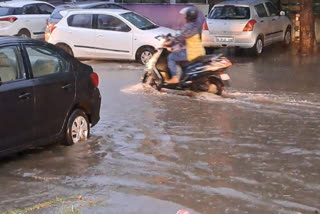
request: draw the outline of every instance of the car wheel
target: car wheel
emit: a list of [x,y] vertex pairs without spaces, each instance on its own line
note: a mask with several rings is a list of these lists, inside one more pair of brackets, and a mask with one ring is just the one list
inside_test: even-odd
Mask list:
[[139,49],[136,55],[136,58],[138,62],[144,65],[151,59],[154,53],[154,49],[150,47],[146,47]]
[[88,118],[84,111],[78,109],[74,111],[73,112],[69,118],[66,129],[66,136],[64,144],[67,145],[72,145],[79,142],[87,140],[90,134],[90,127]]
[[264,48],[264,44],[262,38],[260,37],[258,37],[255,44],[251,49],[251,53],[255,56],[258,56],[262,54]]
[[286,47],[290,46],[292,39],[291,29],[289,27],[286,31],[284,38],[283,45],[285,47]]
[[29,38],[31,38],[31,35],[29,31],[25,29],[23,29],[19,31],[17,35],[20,37]]
[[73,51],[72,50],[68,45],[64,44],[57,44],[57,48],[58,47],[62,49],[70,55],[73,56]]

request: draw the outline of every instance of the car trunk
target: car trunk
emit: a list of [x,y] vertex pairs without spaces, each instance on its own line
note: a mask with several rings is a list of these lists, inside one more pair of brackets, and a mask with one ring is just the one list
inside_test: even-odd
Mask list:
[[238,34],[242,32],[249,20],[217,20],[209,19],[207,22],[210,34]]
[[228,5],[226,6],[218,6],[213,9],[209,15],[208,20],[207,18],[207,23],[210,33],[215,34],[221,34],[225,35],[228,34],[232,35],[233,34],[237,34],[241,33],[247,24],[250,19],[251,14],[250,13],[250,8],[246,6],[238,6]]

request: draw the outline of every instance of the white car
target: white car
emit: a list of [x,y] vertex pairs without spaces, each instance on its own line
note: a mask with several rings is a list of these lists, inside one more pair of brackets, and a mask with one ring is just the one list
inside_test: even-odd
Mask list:
[[259,55],[263,52],[263,48],[268,45],[278,42],[282,42],[286,46],[290,45],[292,36],[292,24],[290,20],[283,11],[279,11],[270,0],[245,0],[241,1],[235,0],[228,0],[215,5],[209,14],[203,30],[202,40],[205,47],[235,47],[251,49],[251,50],[254,55]]
[[146,18],[138,14],[131,11],[118,9],[87,9],[85,10],[68,10],[62,12],[63,18],[55,25],[50,28],[49,35],[46,35],[48,42],[56,45],[62,48],[69,53],[77,58],[92,59],[119,59],[136,60],[141,63],[144,64],[153,56],[154,50],[160,46],[160,42],[155,37],[160,35],[175,34],[174,30],[156,25]]
[[0,2],[0,36],[18,36],[27,37],[35,39],[44,39],[44,35],[46,27],[47,20],[54,9],[54,6],[48,3],[40,1],[7,1],[3,2]]

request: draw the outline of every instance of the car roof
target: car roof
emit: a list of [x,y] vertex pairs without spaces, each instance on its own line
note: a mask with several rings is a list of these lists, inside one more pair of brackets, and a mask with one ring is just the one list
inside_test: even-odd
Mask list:
[[19,37],[11,36],[0,36],[0,45],[14,43],[24,43],[22,42],[31,43],[29,42],[34,43],[41,43],[41,41],[35,40],[28,38]]
[[0,6],[18,7],[22,7],[29,4],[42,3],[48,4],[47,2],[41,1],[27,1],[19,0],[21,1],[16,0],[14,1],[8,1],[0,2]]
[[228,1],[224,1],[217,4],[214,6],[230,5],[248,5],[246,6],[256,5],[260,3],[269,2],[268,0],[226,0]]
[[118,15],[130,12],[132,12],[133,11],[122,9],[71,9],[67,11],[69,12],[67,13],[71,14],[75,14],[80,13],[91,14],[95,13],[104,14],[104,13],[107,14]]
[[86,8],[99,5],[103,5],[107,4],[114,5],[119,5],[115,3],[105,2],[89,2],[91,3],[84,2],[81,2],[77,3],[64,4],[57,6],[60,8],[64,8],[68,7],[73,8]]

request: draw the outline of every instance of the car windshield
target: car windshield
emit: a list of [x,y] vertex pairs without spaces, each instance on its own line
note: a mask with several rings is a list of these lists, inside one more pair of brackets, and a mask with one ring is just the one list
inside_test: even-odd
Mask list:
[[218,6],[213,9],[209,16],[209,19],[249,19],[250,17],[250,9],[249,7],[237,6]]
[[131,23],[138,28],[142,30],[146,30],[158,28],[158,26],[153,23],[146,18],[137,14],[132,12],[128,12],[120,15]]

